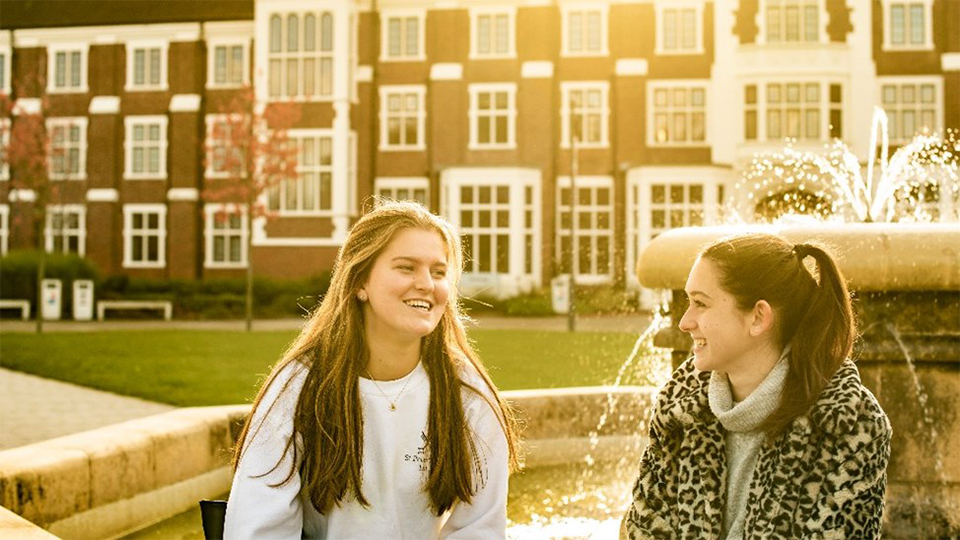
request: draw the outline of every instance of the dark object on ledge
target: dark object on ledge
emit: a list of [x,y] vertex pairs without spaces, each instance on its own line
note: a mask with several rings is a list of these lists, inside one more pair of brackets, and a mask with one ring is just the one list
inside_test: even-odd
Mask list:
[[221,500],[202,500],[199,502],[201,510],[202,525],[205,540],[222,540],[224,532],[224,524],[227,501]]

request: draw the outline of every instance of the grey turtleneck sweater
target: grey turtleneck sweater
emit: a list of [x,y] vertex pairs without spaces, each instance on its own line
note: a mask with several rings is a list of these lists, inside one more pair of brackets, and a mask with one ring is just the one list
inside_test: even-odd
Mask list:
[[723,538],[734,540],[743,538],[747,496],[758,456],[766,435],[758,427],[779,405],[788,367],[788,350],[785,350],[776,365],[755,390],[741,402],[734,402],[727,374],[714,371],[709,382],[709,403],[711,410],[725,429],[725,442],[727,471],[723,531]]

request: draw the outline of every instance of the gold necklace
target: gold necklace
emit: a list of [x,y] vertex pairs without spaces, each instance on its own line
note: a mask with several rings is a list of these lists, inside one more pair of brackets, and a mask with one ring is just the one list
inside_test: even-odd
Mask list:
[[389,404],[389,411],[396,411],[396,404],[412,378],[412,374],[407,376],[407,380],[400,391],[392,401],[390,399],[372,376],[367,368],[363,367],[369,379],[373,382],[375,386]]

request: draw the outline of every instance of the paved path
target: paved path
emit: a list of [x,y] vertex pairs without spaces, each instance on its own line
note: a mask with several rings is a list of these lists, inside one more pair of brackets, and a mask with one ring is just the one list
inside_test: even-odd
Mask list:
[[7,449],[171,410],[172,406],[119,395],[0,368],[0,450]]
[[[170,410],[171,406],[123,396],[0,368],[0,450],[24,445]],[[244,331],[244,321],[132,321],[76,322],[61,321],[44,323],[45,332],[78,332],[167,329],[217,330]],[[485,329],[519,329],[549,331],[567,331],[567,320],[564,316],[535,318],[480,316],[470,326]],[[581,331],[600,331],[641,332],[649,323],[649,316],[645,314],[612,316],[586,316],[578,319],[577,328]],[[255,321],[254,330],[296,330],[304,323],[303,319]],[[34,322],[3,320],[0,324],[0,332],[34,332]]]

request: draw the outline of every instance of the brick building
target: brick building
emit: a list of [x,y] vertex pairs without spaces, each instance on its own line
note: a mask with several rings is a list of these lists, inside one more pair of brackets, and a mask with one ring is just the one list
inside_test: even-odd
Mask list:
[[[509,295],[541,285],[566,270],[571,234],[571,140],[576,137],[575,267],[582,283],[632,283],[631,268],[643,244],[668,227],[716,223],[721,199],[740,196],[731,189],[753,153],[782,147],[784,136],[811,150],[839,136],[866,162],[872,109],[881,103],[891,116],[891,141],[902,142],[918,129],[960,129],[960,2],[953,0],[645,0],[636,1],[446,0],[267,0],[182,2],[4,1],[0,35],[0,83],[22,111],[45,109],[47,130],[63,157],[50,165],[50,182],[60,182],[62,198],[50,211],[45,232],[47,249],[79,251],[104,273],[161,279],[241,276],[248,259],[260,276],[301,277],[330,267],[349,227],[371,194],[418,199],[458,226],[469,254],[464,288]],[[221,104],[250,84],[261,102],[293,100],[301,104],[302,116],[290,134],[300,149],[300,183],[282,187],[269,202],[276,218],[255,220],[252,254],[244,249],[245,216],[219,223],[200,193],[217,175],[204,143]],[[35,198],[0,181],[0,249],[34,246],[31,230],[14,216],[27,214]],[[12,173],[4,162],[0,179]]]

